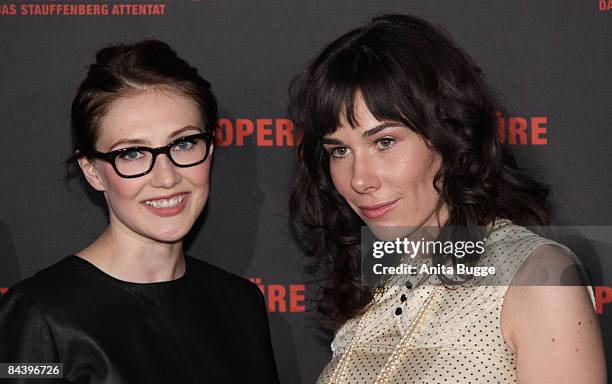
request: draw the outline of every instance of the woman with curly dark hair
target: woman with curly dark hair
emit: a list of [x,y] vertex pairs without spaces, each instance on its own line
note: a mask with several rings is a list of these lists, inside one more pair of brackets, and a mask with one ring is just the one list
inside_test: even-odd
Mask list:
[[[578,284],[561,286],[576,259],[569,249],[526,228],[550,226],[551,215],[547,200],[548,188],[523,173],[499,140],[494,114],[501,109],[489,90],[477,65],[444,31],[419,18],[403,15],[390,15],[374,18],[370,24],[341,36],[329,44],[293,81],[290,88],[290,113],[304,135],[298,151],[296,178],[289,204],[293,220],[307,251],[325,275],[318,309],[335,334],[332,344],[333,358],[320,375],[318,383],[477,383],[521,383],[568,382],[605,383],[606,375],[602,343],[591,288]],[[412,240],[418,229],[427,229],[432,239],[455,241],[467,238],[483,244],[484,252],[461,257],[448,251],[418,254],[425,266],[454,266],[457,270],[391,276],[375,289],[361,283],[361,228],[366,225],[377,238],[387,239],[390,227]],[[496,266],[498,271],[481,281],[458,270],[459,265],[475,267]]]

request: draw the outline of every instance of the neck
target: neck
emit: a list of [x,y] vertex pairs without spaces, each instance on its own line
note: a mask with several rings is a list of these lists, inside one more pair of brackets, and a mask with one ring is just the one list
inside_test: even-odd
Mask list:
[[182,276],[186,272],[185,260],[183,255],[182,240],[171,243],[160,242],[140,235],[120,225],[115,225],[111,219],[111,224],[93,244],[76,254],[90,262],[104,272],[120,280],[138,283],[150,283],[174,280]]
[[415,231],[417,236],[414,237],[418,238],[423,237],[427,240],[433,240],[437,238],[439,234],[441,229],[444,225],[448,219],[448,212],[445,205],[442,205],[439,209],[435,209],[421,225],[419,225],[418,229]]

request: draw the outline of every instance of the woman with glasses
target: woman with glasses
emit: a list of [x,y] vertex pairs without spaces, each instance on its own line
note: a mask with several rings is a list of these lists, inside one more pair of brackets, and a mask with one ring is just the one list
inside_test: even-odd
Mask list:
[[[290,205],[293,218],[307,251],[321,271],[322,290],[319,308],[334,336],[331,346],[333,357],[321,373],[318,384],[399,383],[606,383],[606,368],[591,287],[581,286],[570,249],[530,231],[524,226],[546,226],[550,221],[546,187],[522,173],[499,140],[495,113],[500,110],[474,61],[452,41],[448,34],[423,19],[405,15],[385,15],[338,38],[325,47],[293,81],[290,90],[290,113],[303,133]],[[378,282],[369,278],[384,259],[372,259],[363,240],[370,233],[389,249],[389,258],[397,251],[404,265],[392,264]],[[393,250],[409,241],[415,251]],[[483,267],[489,275],[468,272]],[[469,240],[472,252],[463,254]]]
[[278,382],[263,298],[256,285],[183,253],[183,240],[206,205],[217,118],[216,101],[208,82],[165,43],[150,40],[131,45],[115,45],[99,51],[72,104],[72,127],[74,154],[68,161],[69,165],[77,164],[91,187],[103,195],[108,207],[109,225],[92,244],[12,287],[0,303],[0,362],[63,363],[63,382],[94,383],[200,383]]

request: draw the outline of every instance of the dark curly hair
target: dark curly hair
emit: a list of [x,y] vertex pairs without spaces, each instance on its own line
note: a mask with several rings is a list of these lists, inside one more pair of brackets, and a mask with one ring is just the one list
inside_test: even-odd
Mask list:
[[[532,179],[519,169],[511,153],[500,143],[496,123],[496,112],[503,110],[484,81],[482,71],[445,31],[420,18],[406,15],[387,15],[374,18],[367,26],[350,31],[329,44],[292,81],[289,88],[289,112],[303,135],[297,154],[297,161],[289,204],[291,217],[298,234],[302,237],[306,255],[314,258],[314,271],[322,272],[324,281],[317,306],[329,328],[336,329],[347,320],[361,313],[373,297],[372,289],[360,285],[360,228],[365,224],[335,189],[329,173],[329,157],[322,145],[322,137],[338,130],[341,114],[345,115],[351,126],[355,125],[354,106],[356,95],[360,93],[369,110],[377,120],[399,122],[423,137],[441,157],[442,162],[433,182],[439,195],[438,208],[445,207],[449,216],[442,228],[461,227],[474,229],[475,237],[484,236],[476,229],[494,222],[495,218],[506,218],[518,224],[533,227],[550,225],[551,217],[547,201],[548,187]],[[443,275],[440,280],[450,282]]]

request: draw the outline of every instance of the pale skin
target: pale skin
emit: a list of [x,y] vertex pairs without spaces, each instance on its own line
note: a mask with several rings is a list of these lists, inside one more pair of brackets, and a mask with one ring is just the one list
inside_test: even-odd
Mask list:
[[[120,178],[110,164],[102,160],[81,158],[79,164],[89,184],[95,189],[103,193],[109,208],[109,226],[91,245],[75,254],[95,265],[104,272],[120,280],[139,283],[150,283],[177,279],[185,273],[185,261],[183,253],[183,238],[191,228],[205,205],[208,195],[211,150],[208,159],[202,163],[193,167],[181,168],[174,166],[166,155],[158,155],[151,173],[134,179]],[[177,138],[204,131],[199,107],[191,98],[167,89],[147,89],[115,101],[101,120],[95,149],[102,152],[135,146],[162,147]],[[144,201],[171,195],[184,192],[186,207],[180,214],[169,217],[160,217],[153,214],[144,206]]]
[[[588,292],[583,286],[537,285],[514,285],[508,288],[505,298],[501,318],[502,333],[507,344],[517,355],[517,375],[519,384],[533,384],[546,382],[557,383],[579,383],[599,384],[607,383],[606,366],[602,339],[598,321]],[[540,279],[528,276],[534,269],[530,265],[542,260],[540,264],[546,266],[547,276],[560,276],[564,265],[572,263],[560,248],[548,245],[538,247],[530,254],[529,259],[517,273],[516,279],[524,279],[518,284],[543,283]]]
[[[376,232],[379,226],[434,226],[444,222],[447,216],[444,207],[436,213],[437,193],[433,187],[433,178],[440,165],[440,157],[419,135],[399,123],[379,121],[369,111],[361,96],[357,93],[355,104],[356,127],[351,127],[342,116],[339,129],[323,139],[325,149],[330,155],[330,173],[335,187],[355,212]],[[563,383],[606,384],[606,368],[601,335],[592,303],[584,286],[536,286],[515,284],[507,289],[500,321],[502,335],[508,346],[517,355],[517,376],[519,384]],[[540,246],[528,257],[541,263],[526,263],[516,275],[525,284],[537,277],[535,265],[545,267],[550,276],[559,275],[564,262],[552,263],[548,260],[564,260],[564,253],[554,246]],[[394,201],[392,208],[382,216],[372,218],[365,208]]]

